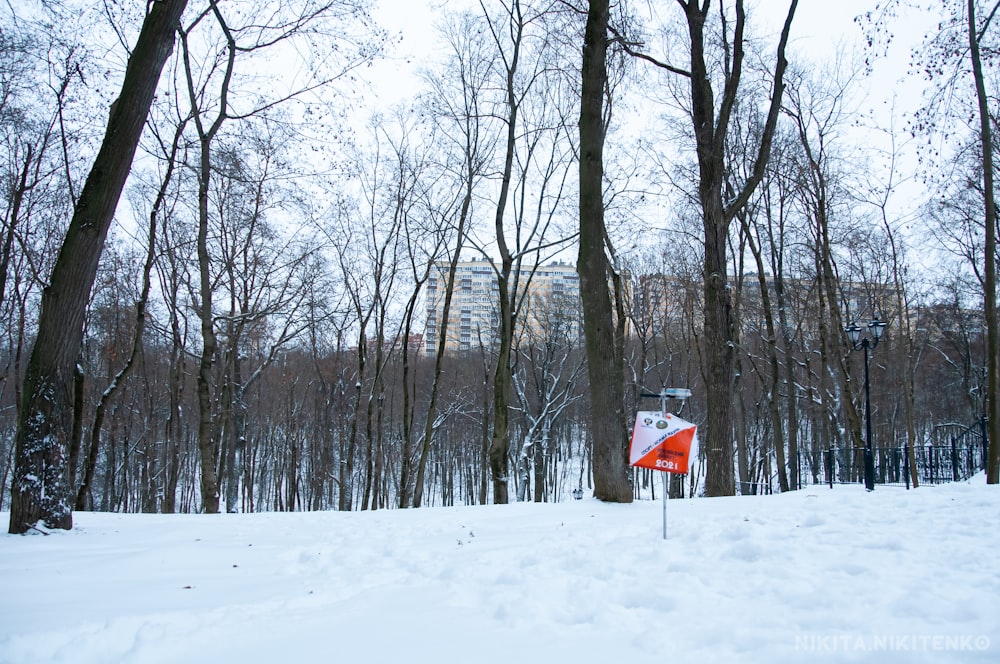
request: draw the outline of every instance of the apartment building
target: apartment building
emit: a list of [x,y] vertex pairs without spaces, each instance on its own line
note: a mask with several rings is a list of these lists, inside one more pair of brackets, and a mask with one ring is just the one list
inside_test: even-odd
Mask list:
[[[465,350],[495,344],[499,318],[499,292],[493,267],[487,259],[459,262],[455,269],[454,285],[448,322],[445,346],[447,350]],[[519,318],[518,334],[542,334],[555,316],[570,320],[570,334],[573,339],[580,334],[579,281],[575,266],[569,263],[555,262],[537,267],[531,275],[523,274],[519,286],[520,295],[526,298]],[[432,355],[436,353],[442,322],[450,265],[446,262],[438,262],[430,277],[427,286],[427,320],[424,337],[425,351]]]

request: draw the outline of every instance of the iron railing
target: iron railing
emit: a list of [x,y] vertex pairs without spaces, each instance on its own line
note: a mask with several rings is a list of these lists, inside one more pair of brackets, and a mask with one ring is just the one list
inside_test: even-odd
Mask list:
[[[979,471],[985,469],[988,452],[988,439],[985,417],[952,436],[947,441],[916,446],[913,451],[918,481],[922,484],[939,484],[967,479]],[[842,484],[863,482],[863,448],[832,448],[824,451],[824,481],[831,486],[836,483]],[[907,471],[905,447],[881,448],[875,450],[875,483],[890,486],[910,486],[910,475]]]
[[[954,425],[942,425],[936,429],[933,436],[913,450],[918,483],[930,485],[965,480],[986,467],[988,452],[987,419],[983,417],[968,427],[960,428]],[[819,484],[847,484],[864,482],[864,447],[844,447],[818,450],[801,449],[789,460],[788,479],[796,484],[792,489]],[[874,449],[875,485],[909,487],[913,484],[908,469],[906,447],[889,447]],[[760,468],[748,482],[737,481],[739,494],[768,494],[779,491],[777,472],[771,468]]]

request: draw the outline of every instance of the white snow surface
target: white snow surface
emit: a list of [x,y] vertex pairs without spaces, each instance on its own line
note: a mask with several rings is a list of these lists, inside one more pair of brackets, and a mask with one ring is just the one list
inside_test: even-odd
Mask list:
[[1000,662],[1000,489],[986,486],[981,475],[966,483],[910,490],[881,487],[870,493],[857,486],[818,487],[774,496],[679,500],[668,502],[668,539],[663,541],[660,501],[608,504],[591,499],[558,503],[359,512],[269,513],[237,515],[153,515],[76,513],[74,530],[24,536],[0,535],[0,663],[208,662],[525,662],[627,664],[658,662]]

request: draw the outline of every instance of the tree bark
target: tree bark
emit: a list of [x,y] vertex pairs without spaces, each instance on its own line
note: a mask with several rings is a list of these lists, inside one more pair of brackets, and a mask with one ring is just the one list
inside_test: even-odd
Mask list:
[[22,534],[42,520],[48,527],[70,529],[72,525],[66,453],[72,424],[71,391],[73,369],[80,351],[87,303],[110,225],[133,160],[163,67],[173,48],[174,35],[188,0],[164,0],[151,4],[128,64],[119,98],[112,108],[105,137],[79,198],[42,301],[38,333],[26,371],[24,392],[15,443],[16,464],[11,489],[12,500],[9,533]]
[[594,497],[611,502],[631,502],[633,497],[628,473],[626,429],[624,412],[623,359],[616,343],[612,303],[609,291],[610,266],[606,252],[606,235],[603,194],[603,153],[605,134],[603,103],[607,78],[606,62],[608,38],[609,0],[590,0],[586,26],[582,65],[582,91],[579,127],[580,147],[579,181],[580,191],[580,242],[577,267],[580,283],[591,402],[590,416],[593,453]]
[[198,314],[202,339],[202,349],[199,361],[196,385],[198,404],[198,444],[200,456],[202,506],[205,513],[214,514],[219,512],[220,499],[218,473],[218,440],[214,433],[214,414],[212,404],[213,367],[215,363],[218,346],[214,328],[212,296],[212,281],[210,273],[210,256],[208,250],[208,208],[209,180],[211,172],[211,142],[214,131],[208,134],[202,131],[199,122],[200,144],[198,203],[198,229],[196,245],[199,271],[199,297]]

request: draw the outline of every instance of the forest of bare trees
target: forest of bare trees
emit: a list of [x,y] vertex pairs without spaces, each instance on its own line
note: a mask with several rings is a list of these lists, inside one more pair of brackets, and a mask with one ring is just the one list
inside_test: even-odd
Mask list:
[[[577,487],[604,500],[627,501],[654,491],[649,473],[626,468],[627,424],[645,392],[667,386],[693,390],[683,415],[701,426],[699,460],[670,491],[687,496],[786,491],[824,481],[824,451],[864,447],[863,366],[843,330],[877,317],[889,324],[871,359],[871,441],[877,453],[900,452],[913,464],[914,452],[987,415],[992,441],[1000,438],[997,353],[995,143],[1000,117],[998,1],[948,0],[906,74],[926,90],[911,112],[870,117],[860,111],[867,78],[892,43],[893,26],[910,8],[906,0],[884,2],[856,22],[867,51],[816,61],[795,38],[797,2],[787,2],[776,30],[741,0],[680,0],[651,7],[595,0],[476,0],[441,12],[417,95],[391,107],[372,108],[363,71],[392,52],[397,39],[377,26],[369,1],[191,0],[79,2],[12,2],[0,10],[0,181],[4,195],[0,249],[0,510],[11,510],[11,532],[72,525],[72,510],[175,512],[343,510],[563,500]],[[434,353],[425,344],[429,287],[439,269],[484,256],[495,284],[495,327],[455,350],[438,328]],[[556,259],[577,261],[582,298],[540,297],[530,287],[537,271]],[[446,327],[455,269],[441,284]],[[988,478],[999,479],[998,445],[990,446]]]

